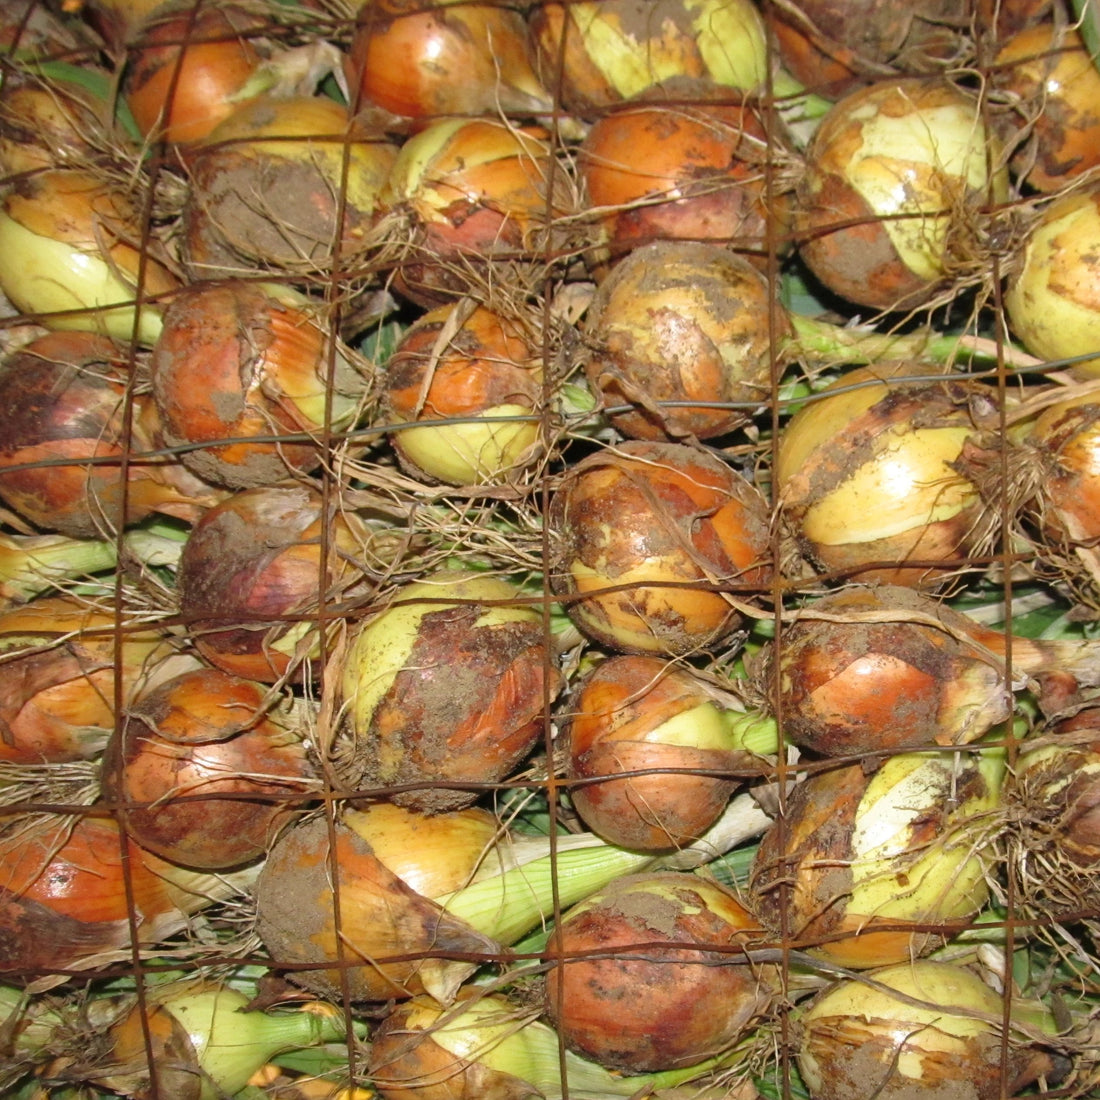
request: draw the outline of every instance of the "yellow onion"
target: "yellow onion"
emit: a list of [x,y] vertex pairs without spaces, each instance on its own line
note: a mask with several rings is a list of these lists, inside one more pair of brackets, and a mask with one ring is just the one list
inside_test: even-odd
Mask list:
[[80,12],[104,38],[107,44],[113,49],[120,49],[133,39],[144,23],[156,10],[164,5],[165,0],[85,0]]
[[323,278],[326,266],[338,252],[342,263],[351,264],[370,242],[370,233],[396,152],[396,146],[357,129],[345,108],[327,98],[262,95],[242,104],[218,124],[188,158],[189,186],[182,214],[184,257],[194,278],[247,277],[260,270],[298,281]]
[[22,604],[68,580],[84,578],[113,569],[118,559],[117,546],[114,541],[68,537],[63,535],[14,535],[0,532],[0,610]]
[[967,565],[968,556],[985,548],[991,523],[975,477],[969,475],[964,462],[970,451],[986,445],[999,424],[997,395],[992,388],[951,375],[909,382],[906,375],[938,375],[938,370],[909,362],[893,362],[847,371],[794,415],[780,434],[774,479],[783,512],[804,552],[819,566],[860,581],[930,587]]
[[122,803],[128,833],[145,849],[183,866],[214,870],[239,866],[264,856],[275,833],[288,823],[315,786],[301,731],[294,729],[295,715],[269,700],[266,686],[206,668],[184,672],[144,692],[131,703],[103,759],[101,774],[103,797]]
[[1049,361],[1082,356],[1082,361],[1066,366],[1071,373],[1083,379],[1100,375],[1100,358],[1088,357],[1100,347],[1100,281],[1096,273],[1100,258],[1100,186],[1075,187],[1046,206],[1030,228],[1010,274],[1003,298],[1011,330],[1032,354]]
[[175,666],[167,662],[175,651],[168,633],[159,626],[132,624],[109,608],[98,608],[74,596],[44,596],[0,615],[0,760],[22,763],[56,763],[94,757],[102,750],[116,724],[116,690],[124,704]]
[[802,1079],[814,1100],[895,1100],[918,1095],[927,1100],[954,1100],[961,1096],[985,1100],[1018,1095],[1040,1077],[1054,1079],[1052,1051],[1057,1028],[1052,1014],[1040,1005],[1016,1001],[1007,1036],[1003,1023],[1005,1002],[971,970],[958,965],[921,959],[874,970],[866,975],[868,982],[855,978],[833,983],[796,1014],[795,1029],[796,1056]]
[[295,473],[315,470],[325,458],[325,433],[339,433],[354,425],[369,385],[364,364],[349,347],[330,335],[305,297],[288,286],[235,280],[193,283],[172,300],[164,314],[164,326],[154,349],[151,364],[153,393],[168,443],[184,447],[180,459],[202,479],[231,489],[275,484]]
[[474,803],[484,786],[507,778],[541,740],[547,702],[556,694],[559,681],[539,608],[522,604],[519,590],[505,579],[483,574],[444,570],[402,587],[379,613],[353,629],[333,671],[347,717],[348,739],[337,748],[341,775],[350,788],[409,786],[391,796],[396,803],[422,810],[457,809]]
[[768,587],[771,575],[768,506],[754,485],[716,457],[683,444],[628,441],[583,459],[567,471],[551,501],[548,522],[554,538],[551,581],[574,623],[591,638],[620,652],[679,655],[720,642],[742,621],[737,603]]
[[973,753],[901,753],[887,758],[872,773],[856,762],[809,775],[788,793],[784,812],[762,839],[752,868],[751,887],[756,910],[768,928],[814,956],[848,968],[860,969],[900,963],[930,952],[958,933],[984,906],[989,896],[988,872],[993,857],[988,844],[992,819],[999,805],[1005,759],[1000,751],[988,749]]
[[713,242],[664,241],[635,248],[616,265],[600,285],[584,321],[587,350],[584,366],[589,380],[608,406],[631,405],[630,411],[611,413],[611,424],[630,438],[654,440],[692,436],[707,440],[744,425],[772,394],[773,340],[788,333],[784,316],[777,314],[773,333],[768,326],[772,294],[768,282],[748,261]]
[[145,393],[129,393],[134,387],[127,347],[90,332],[54,332],[33,340],[7,358],[0,367],[0,496],[11,509],[40,528],[80,539],[106,535],[138,522],[156,511],[192,520],[217,499],[216,491],[189,476],[178,461],[158,454],[164,445],[155,409]]
[[777,751],[777,735],[774,721],[744,709],[735,696],[720,691],[689,668],[672,664],[659,657],[620,655],[603,660],[579,681],[562,714],[564,739],[568,754],[565,770],[573,806],[588,828],[610,843],[637,850],[670,851],[698,838],[718,820],[738,784],[758,770],[753,767],[753,755]]
[[403,1000],[426,991],[445,1005],[453,1000],[462,982],[480,965],[506,959],[506,947],[552,917],[556,896],[562,906],[574,903],[621,874],[646,868],[653,857],[608,846],[588,834],[559,838],[552,852],[547,837],[522,838],[506,834],[493,814],[475,807],[428,815],[377,801],[363,810],[346,808],[334,824],[319,816],[296,824],[279,835],[265,861],[256,883],[257,929],[275,969],[282,969],[300,986],[334,999],[341,995],[343,974],[351,1001]]
[[424,0],[386,0],[361,6],[348,58],[349,82],[367,101],[397,116],[424,120],[446,114],[548,116],[553,110],[553,99],[542,86],[532,67],[532,51],[526,22],[518,9],[483,3],[455,2],[431,3]]
[[[356,516],[324,502],[319,491],[305,484],[264,487],[239,491],[207,511],[193,527],[182,552],[177,575],[178,604],[194,646],[209,663],[233,675],[264,683],[303,678],[322,653],[322,604],[344,596],[362,576],[355,563],[361,560],[366,535]],[[336,626],[333,618],[324,629]]]
[[744,92],[755,92],[763,86],[767,70],[767,51],[762,17],[750,0],[601,0],[570,3],[546,2],[535,5],[531,18],[541,75],[547,87],[559,87],[565,108],[580,115],[595,113],[614,104],[644,96],[683,94],[700,82]]
[[825,115],[807,150],[805,172],[799,183],[794,218],[800,256],[827,288],[848,301],[879,310],[903,309],[922,304],[958,278],[984,273],[988,262],[980,251],[988,205],[1007,199],[1007,177],[994,136],[986,133],[977,98],[940,78],[887,79],[847,94]]
[[17,309],[48,328],[96,331],[117,339],[152,344],[161,330],[159,299],[180,285],[163,259],[163,249],[144,233],[138,212],[128,195],[116,186],[83,169],[55,169],[19,178],[5,195],[0,212],[0,289]]
[[765,934],[758,921],[730,889],[690,873],[669,871],[626,874],[571,908],[552,932],[547,951],[546,1011],[569,1048],[604,1065],[631,1075],[695,1065],[730,1048],[752,1020],[767,1008],[774,996],[778,976],[773,967],[753,964],[746,954],[763,943]]
[[493,262],[494,277],[515,286],[530,285],[556,247],[553,220],[571,212],[561,168],[553,166],[548,134],[536,127],[520,127],[497,119],[455,118],[432,121],[401,145],[383,199],[391,215],[387,227],[395,239],[408,238],[400,245],[394,286],[404,295],[429,308],[459,298],[487,277],[486,263]]
[[412,425],[392,431],[390,437],[401,462],[415,474],[458,486],[498,482],[515,476],[539,456],[540,425],[537,412],[542,401],[542,359],[533,334],[521,320],[480,306],[469,308],[462,304],[429,311],[405,331],[387,364],[383,389],[383,415],[387,425]]

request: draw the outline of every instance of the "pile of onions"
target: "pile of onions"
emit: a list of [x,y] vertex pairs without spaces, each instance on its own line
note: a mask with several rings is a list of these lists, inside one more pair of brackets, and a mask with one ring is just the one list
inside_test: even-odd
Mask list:
[[727,464],[707,453],[684,444],[629,441],[585,458],[567,470],[550,504],[549,523],[555,539],[551,579],[556,593],[565,599],[569,616],[585,634],[620,652],[679,655],[722,642],[741,623],[740,605],[768,587],[771,575],[768,506],[759,490]]

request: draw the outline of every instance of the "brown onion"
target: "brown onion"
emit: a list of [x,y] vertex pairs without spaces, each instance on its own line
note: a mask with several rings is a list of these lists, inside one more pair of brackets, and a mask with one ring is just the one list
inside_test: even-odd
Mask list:
[[847,371],[793,416],[780,434],[774,479],[783,512],[805,553],[825,570],[838,571],[861,582],[933,587],[966,565],[968,556],[986,550],[996,524],[981,496],[976,477],[968,475],[965,462],[969,451],[987,447],[999,425],[997,394],[992,388],[951,375],[912,381],[906,376],[937,374],[937,370],[907,362],[892,362]]
[[521,603],[519,589],[504,579],[482,574],[445,571],[432,574],[400,589],[379,613],[353,629],[333,671],[348,719],[348,739],[337,747],[339,771],[349,787],[410,785],[412,789],[391,794],[394,803],[425,811],[452,810],[473,804],[483,787],[506,778],[528,756],[541,737],[547,702],[556,694],[559,678],[538,608]]
[[928,953],[956,934],[985,904],[989,895],[987,876],[993,855],[987,842],[991,819],[998,805],[1005,760],[999,751],[989,750],[973,754],[903,753],[888,757],[873,773],[856,763],[812,774],[791,789],[782,814],[763,837],[754,860],[750,887],[757,912],[771,932],[788,937],[791,945],[840,966],[859,969],[903,962]]
[[551,578],[556,594],[566,598],[567,612],[580,629],[599,642],[622,652],[679,655],[714,644],[727,637],[741,620],[737,597],[750,598],[771,582],[768,506],[759,491],[736,471],[708,453],[680,444],[629,441],[592,455],[568,469],[550,504],[549,524],[555,540]]
[[600,285],[584,321],[587,350],[584,366],[589,381],[609,406],[632,405],[631,411],[611,413],[611,424],[630,438],[654,440],[691,436],[707,440],[742,426],[770,397],[773,381],[773,339],[780,340],[789,332],[785,317],[777,309],[773,329],[769,327],[772,293],[767,281],[748,261],[717,244],[667,240],[636,248],[618,263]]
[[192,643],[208,662],[230,674],[265,683],[302,678],[321,654],[322,642],[318,621],[322,601],[337,601],[361,576],[355,564],[361,558],[364,534],[357,517],[324,503],[320,493],[304,484],[242,490],[206,512],[193,528],[184,547],[177,576],[180,613],[188,625]]
[[396,146],[357,129],[345,108],[326,98],[264,95],[249,100],[223,119],[189,157],[189,186],[182,214],[185,259],[194,278],[244,278],[261,271],[304,283],[322,277],[337,253],[341,263],[351,265],[368,245],[381,194],[396,155]]
[[651,872],[623,876],[569,910],[553,932],[548,947],[546,1011],[570,1048],[610,1068],[629,1073],[644,1073],[690,1065],[722,1052],[738,1039],[750,1021],[770,1004],[777,976],[772,967],[753,964],[745,954],[764,940],[759,921],[732,892],[714,882],[683,872]]
[[543,400],[542,359],[533,332],[521,320],[483,307],[457,305],[430,310],[404,332],[387,364],[383,393],[383,415],[387,425],[421,425],[391,431],[391,441],[402,463],[415,474],[453,485],[487,484],[514,477],[539,456],[540,425],[537,412]]
[[[348,346],[330,336],[305,298],[287,286],[226,280],[192,284],[175,297],[164,313],[164,326],[151,361],[153,393],[169,444],[183,447],[181,460],[201,478],[232,489],[276,484],[296,472],[311,472],[325,460],[324,433],[338,433],[354,425],[369,385],[365,364]],[[289,434],[303,439],[271,439]]]
[[216,491],[188,476],[176,460],[161,456],[163,441],[155,408],[144,393],[133,393],[127,347],[89,332],[57,332],[35,339],[7,358],[0,368],[0,496],[8,506],[39,528],[81,539],[109,535],[158,511],[192,520],[217,499]]
[[142,694],[129,706],[101,766],[103,796],[123,804],[127,830],[144,849],[180,865],[211,870],[234,868],[262,857],[279,829],[288,823],[311,787],[312,772],[300,731],[294,729],[294,714],[276,707],[264,686],[212,669],[196,669],[173,678]]

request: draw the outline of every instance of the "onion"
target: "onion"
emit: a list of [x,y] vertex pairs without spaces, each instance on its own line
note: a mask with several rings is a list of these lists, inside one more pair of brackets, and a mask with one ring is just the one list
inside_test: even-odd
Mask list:
[[1010,328],[1031,353],[1047,361],[1082,357],[1082,361],[1066,365],[1071,374],[1083,379],[1100,375],[1100,359],[1088,357],[1100,347],[1100,311],[1097,307],[1095,271],[1100,248],[1100,187],[1093,185],[1071,189],[1048,204],[1028,230],[1023,246],[1010,273],[1003,298]]
[[60,535],[13,535],[0,532],[0,611],[24,603],[70,579],[79,579],[113,569],[117,563],[117,546],[111,541],[92,539],[75,539]]
[[756,909],[767,928],[814,956],[845,967],[859,969],[899,963],[929,953],[960,930],[985,904],[990,893],[986,876],[993,857],[987,844],[1004,771],[1003,753],[989,749],[971,754],[940,753],[903,753],[886,758],[871,774],[860,764],[840,766],[808,776],[787,795],[784,813],[762,839],[752,868],[751,889]]
[[[1042,1037],[1056,1034],[1054,1020],[1048,1010],[1022,1005],[1013,1014],[1013,1029],[1006,1038],[1002,1024],[1005,1003],[975,973],[959,965],[927,960],[914,960],[868,973],[875,985],[856,978],[832,984],[796,1014],[795,1035],[798,1067],[813,1100],[893,1100],[918,1095],[929,1100],[955,1100],[959,1095],[984,1100],[1016,1095],[1040,1077],[1048,1077],[1055,1063]],[[1021,1025],[1028,1027],[1023,1035],[1015,1029]]]
[[192,643],[208,662],[230,674],[265,683],[304,677],[323,649],[319,617],[324,603],[338,599],[360,579],[359,561],[368,535],[355,515],[325,504],[319,492],[305,484],[242,490],[206,512],[193,528],[182,553],[177,576],[180,614],[188,624]]
[[922,368],[910,362],[892,362],[846,372],[792,416],[779,437],[774,479],[783,513],[805,553],[822,568],[853,576],[857,581],[932,587],[967,565],[969,555],[987,550],[992,528],[996,526],[966,465],[968,453],[988,444],[999,425],[997,393],[990,387],[950,375],[918,381],[906,379]]
[[88,332],[58,332],[39,337],[8,357],[0,367],[0,496],[10,508],[40,528],[77,538],[88,538],[110,534],[159,512],[193,519],[216,499],[214,491],[185,476],[178,462],[155,455],[163,444],[155,408],[144,394],[131,392],[134,386],[127,347]]
[[415,119],[429,119],[446,114],[477,115],[550,115],[554,102],[534,73],[527,25],[520,11],[487,3],[454,2],[430,5],[420,0],[387,0],[361,6],[348,58],[349,82],[368,101],[395,115]]
[[262,90],[254,79],[262,59],[250,37],[260,34],[264,23],[245,6],[231,3],[212,8],[162,6],[142,24],[139,36],[130,49],[121,92],[140,131],[149,140],[183,145],[201,140],[244,99]]
[[265,687],[212,669],[196,669],[173,678],[144,693],[130,705],[102,763],[103,796],[122,804],[127,830],[143,848],[177,864],[208,870],[227,869],[255,861],[265,854],[274,835],[290,821],[311,788],[312,771],[294,714],[268,700]]
[[980,248],[989,204],[1007,199],[1007,179],[996,141],[984,128],[977,98],[938,78],[884,80],[845,95],[823,119],[807,150],[806,169],[798,188],[795,219],[799,255],[827,288],[849,301],[878,310],[904,309],[923,304],[962,277],[980,277],[988,263]]
[[566,472],[551,502],[548,521],[554,540],[551,578],[555,593],[567,599],[567,612],[578,627],[600,643],[624,652],[679,655],[723,641],[740,623],[737,594],[750,595],[770,584],[768,507],[758,489],[720,460],[686,445],[629,441],[579,461]]
[[557,691],[559,681],[539,608],[522,604],[519,590],[503,578],[444,570],[401,588],[379,613],[352,630],[333,672],[347,716],[347,740],[337,744],[337,765],[349,788],[411,786],[391,795],[395,803],[428,811],[457,809],[472,804],[486,785],[505,779],[528,756],[543,735],[545,707]]
[[156,300],[179,286],[155,238],[144,234],[137,210],[123,191],[91,172],[78,169],[55,169],[15,179],[0,208],[0,289],[17,309],[49,328],[87,330],[152,345],[160,331],[160,312]]
[[242,1091],[256,1072],[278,1054],[346,1039],[346,1027],[340,1014],[331,1006],[314,1003],[282,1013],[249,1010],[249,997],[229,986],[198,978],[171,981],[147,991],[143,1003],[134,1004],[108,1031],[110,1050],[104,1071],[89,1075],[97,1084],[138,1100],[169,1096],[176,1100],[218,1100]]
[[577,150],[578,167],[590,201],[596,207],[612,256],[656,239],[711,241],[759,257],[766,256],[769,245],[768,220],[772,215],[781,230],[783,197],[767,194],[769,156],[773,163],[783,155],[783,135],[769,135],[759,110],[749,105],[729,106],[703,103],[699,107],[650,105],[626,107],[601,116],[590,129]]
[[780,340],[788,333],[784,316],[777,312],[772,332],[769,326],[772,293],[768,283],[749,262],[718,244],[668,241],[641,246],[622,259],[600,285],[586,317],[585,334],[588,351],[584,366],[590,383],[611,407],[629,403],[631,410],[610,414],[613,426],[631,438],[657,440],[690,436],[708,440],[744,425],[772,394],[773,338]]
[[673,850],[699,837],[719,819],[738,784],[753,771],[753,755],[777,750],[776,727],[771,720],[750,712],[732,695],[719,690],[687,667],[672,665],[658,657],[621,655],[604,659],[579,681],[563,713],[567,752],[566,777],[576,782],[569,788],[572,804],[588,828],[610,843],[631,849],[657,852]]
[[168,633],[156,625],[139,625],[117,616],[114,609],[98,609],[74,596],[45,596],[0,615],[0,760],[18,763],[59,763],[95,757],[104,747],[116,723],[116,690],[125,704],[144,686],[176,667],[168,662],[175,651]]
[[652,1072],[692,1065],[725,1052],[773,999],[777,977],[772,967],[752,965],[748,956],[749,949],[760,944],[763,932],[755,916],[725,887],[682,871],[624,875],[569,910],[550,937],[546,995],[547,1013],[570,1048],[604,1065],[628,1073]]
[[682,93],[698,82],[746,92],[758,91],[764,84],[767,70],[767,53],[763,20],[751,0],[646,0],[602,0],[598,2],[538,3],[530,16],[541,74],[547,87],[559,87],[567,111],[590,116],[609,106],[638,97]]
[[181,292],[164,311],[164,327],[151,358],[153,393],[170,445],[185,447],[181,460],[200,477],[219,485],[238,488],[272,485],[297,472],[309,472],[321,465],[333,435],[351,427],[359,415],[369,384],[365,365],[348,346],[330,336],[306,298],[282,285],[226,280],[193,284]]
[[461,297],[486,279],[488,262],[493,264],[494,276],[514,290],[541,282],[541,260],[551,259],[565,243],[556,240],[553,221],[572,212],[565,190],[563,170],[552,165],[551,145],[544,130],[491,119],[452,118],[433,121],[406,141],[397,155],[383,200],[390,213],[385,229],[397,243],[398,259],[394,285],[403,295],[428,308]]
[[369,244],[383,189],[396,155],[396,147],[354,125],[347,110],[333,101],[319,97],[268,95],[252,98],[223,119],[189,157],[189,186],[182,214],[185,260],[194,278],[245,278],[260,270],[303,283],[324,277],[325,267],[338,254],[340,263],[351,265]]
[[458,486],[491,483],[515,477],[540,454],[538,410],[542,402],[542,359],[533,332],[518,318],[467,303],[433,309],[405,330],[387,365],[383,393],[383,415],[387,425],[423,425],[391,431],[391,440],[399,459],[414,475]]
[[226,900],[240,888],[230,878],[181,869],[120,838],[119,825],[111,818],[83,816],[25,819],[0,837],[0,971],[15,972],[22,979],[59,970],[81,970],[120,960],[131,962],[131,944],[148,945],[160,943],[189,926],[191,915],[219,900]]

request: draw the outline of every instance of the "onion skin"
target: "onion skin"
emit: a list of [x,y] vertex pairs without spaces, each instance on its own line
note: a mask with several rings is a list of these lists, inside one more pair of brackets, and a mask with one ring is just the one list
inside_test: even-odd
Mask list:
[[[688,437],[712,439],[747,423],[757,402],[763,406],[771,392],[773,366],[769,327],[771,291],[767,282],[748,261],[715,244],[670,240],[642,246],[625,256],[601,283],[586,315],[585,334],[589,351],[584,364],[587,377],[607,405],[631,404],[631,412],[610,414],[612,425],[630,438],[658,441]],[[684,403],[665,408],[661,402],[685,403],[694,401],[747,407],[693,407]],[[788,330],[784,317],[777,313],[774,327],[780,341]]]
[[[684,872],[652,872],[623,876],[565,913],[550,941],[545,1010],[569,1047],[609,1068],[629,1073],[653,1072],[691,1065],[717,1054],[734,1042],[752,1019],[768,1006],[775,977],[770,968],[747,965],[735,956],[761,943],[763,932],[755,916],[726,888]],[[631,1010],[623,1012],[626,998]]]
[[[850,93],[836,103],[819,125],[808,148],[806,170],[798,186],[794,219],[799,254],[826,287],[849,302],[879,310],[896,310],[917,306],[931,299],[971,262],[966,238],[980,236],[981,211],[989,202],[1007,199],[1007,179],[993,135],[985,136],[977,101],[942,79],[911,79],[881,81]],[[897,178],[905,177],[907,186],[898,189]],[[991,154],[992,174],[986,167]]]
[[755,909],[767,928],[814,956],[854,970],[904,962],[934,950],[981,910],[988,898],[987,872],[990,854],[985,843],[986,817],[998,809],[1004,759],[987,751],[975,759],[966,755],[903,753],[888,758],[871,775],[858,763],[815,773],[793,787],[786,800],[785,815],[764,835],[754,861],[750,886]]
[[989,387],[946,375],[942,380],[908,382],[905,375],[928,373],[918,365],[899,361],[847,371],[792,417],[780,437],[775,476],[781,507],[805,553],[823,569],[840,572],[862,583],[902,584],[917,588],[933,588],[964,567],[968,555],[980,549],[986,507],[977,484],[967,475],[965,459],[970,450],[984,447],[999,423],[997,394]]
[[719,642],[736,628],[741,616],[722,591],[750,593],[767,587],[770,581],[770,543],[767,505],[758,490],[724,463],[686,445],[629,441],[580,461],[568,470],[550,504],[549,524],[556,537],[551,578],[555,593],[568,599],[568,615],[584,633],[619,652],[679,655]]
[[[540,429],[537,412],[543,400],[542,359],[521,321],[478,305],[471,311],[459,306],[442,306],[426,313],[405,331],[387,364],[382,399],[385,424],[424,424],[391,432],[391,442],[404,466],[415,475],[458,486],[493,483],[515,477],[538,456]],[[439,423],[450,418],[461,418],[461,423]],[[441,348],[436,347],[446,332],[450,334]]]
[[352,632],[337,672],[350,728],[350,758],[339,767],[345,782],[354,789],[412,784],[414,789],[391,794],[395,804],[429,812],[464,808],[479,798],[480,786],[505,779],[530,754],[542,735],[546,704],[557,692],[559,681],[538,608],[517,604],[519,590],[502,579],[475,573],[442,572],[401,588],[387,608]]
[[[721,815],[740,780],[734,775],[700,774],[729,772],[749,766],[749,755],[735,748],[722,720],[723,706],[714,689],[687,668],[673,665],[658,657],[619,655],[603,660],[581,680],[570,698],[564,721],[565,741],[568,750],[567,779],[587,781],[570,787],[572,804],[588,828],[610,843],[636,850],[660,852],[673,850],[701,836]],[[636,771],[653,774],[624,775]]]
[[[153,394],[170,445],[187,446],[181,459],[198,477],[233,490],[272,485],[298,473],[316,470],[325,455],[320,437],[330,413],[329,429],[336,433],[352,425],[369,385],[352,353],[341,341],[334,350],[335,369],[328,385],[330,337],[304,298],[289,288],[234,279],[192,284],[175,297],[164,312],[164,328],[154,349],[151,363]],[[317,436],[300,441],[269,442],[269,436],[284,434]]]
[[[873,971],[868,976],[888,989],[872,988],[853,978],[828,987],[798,1013],[794,1026],[797,1062],[813,1100],[899,1100],[917,1095],[932,1100],[995,1100],[1003,1096],[1015,1096],[1054,1067],[1051,1056],[1039,1043],[1012,1035],[1004,1051],[1000,1023],[1004,1010],[1004,1000],[971,971],[951,963],[915,960]],[[1053,1036],[1054,1023],[1045,1012],[1038,1025]],[[920,1005],[904,1002],[901,997],[914,998]],[[1014,1013],[1013,1023],[1024,1022]]]
[[396,145],[359,131],[341,105],[322,97],[279,97],[264,94],[242,104],[216,126],[189,158],[189,188],[182,215],[185,260],[193,279],[249,277],[259,270],[304,284],[316,280],[338,251],[342,263],[352,264],[371,243],[371,231],[380,208],[381,195],[396,156]]
[[197,669],[176,677],[141,695],[129,708],[102,764],[103,796],[124,804],[127,830],[143,848],[182,866],[223,871],[257,860],[266,853],[274,835],[291,820],[311,785],[312,770],[301,738],[272,712],[265,686],[236,678],[214,669]]

